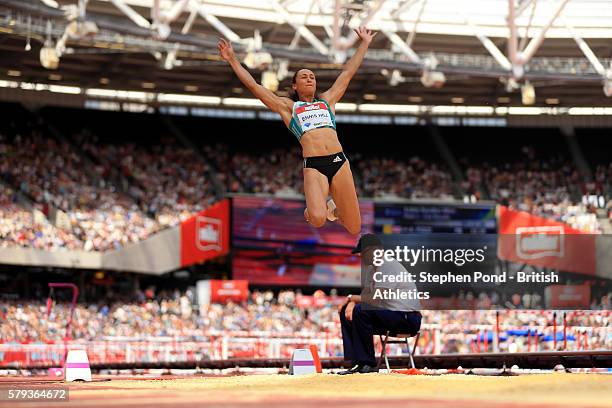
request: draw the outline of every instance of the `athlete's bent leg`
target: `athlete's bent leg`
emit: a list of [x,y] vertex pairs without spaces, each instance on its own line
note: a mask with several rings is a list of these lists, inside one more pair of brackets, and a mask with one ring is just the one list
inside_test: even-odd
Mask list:
[[360,233],[361,229],[361,223],[360,210],[353,178],[349,163],[345,162],[332,179],[331,188],[331,194],[337,208],[336,213],[341,223],[347,230],[351,234],[356,235]]
[[327,210],[326,201],[329,191],[329,185],[326,177],[317,170],[310,168],[303,168],[304,184],[304,191],[306,199],[306,203],[307,207],[304,214],[307,221],[312,225],[317,228],[321,227],[325,224],[327,216]]

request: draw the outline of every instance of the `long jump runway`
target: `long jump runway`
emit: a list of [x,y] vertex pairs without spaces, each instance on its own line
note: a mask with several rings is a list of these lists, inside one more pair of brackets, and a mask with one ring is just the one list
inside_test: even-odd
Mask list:
[[[498,408],[517,407],[549,408],[558,407],[612,407],[612,375],[573,373],[552,373],[503,377],[488,377],[454,374],[438,376],[410,376],[399,374],[358,374],[346,376],[323,374],[304,376],[272,375],[256,375],[225,377],[113,380],[105,382],[75,383],[69,385],[69,402],[0,402],[0,407],[83,407],[100,408],[123,407],[181,407],[186,406],[209,407],[217,406],[236,407],[255,407],[262,406],[292,408],[312,406],[341,407],[367,406],[376,407],[443,407],[464,408],[482,406]],[[37,384],[33,381],[24,381],[21,387],[57,387],[65,384]],[[0,382],[0,389],[15,388],[16,382]]]

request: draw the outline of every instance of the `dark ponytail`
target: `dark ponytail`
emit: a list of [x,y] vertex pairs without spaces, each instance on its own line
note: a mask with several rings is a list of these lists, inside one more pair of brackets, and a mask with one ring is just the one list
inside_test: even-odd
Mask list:
[[[289,95],[290,99],[291,99],[295,102],[299,101],[300,100],[299,97],[297,90],[291,88]],[[296,82],[297,75],[301,69],[297,69],[299,70],[296,70],[292,78],[292,84],[293,86]]]

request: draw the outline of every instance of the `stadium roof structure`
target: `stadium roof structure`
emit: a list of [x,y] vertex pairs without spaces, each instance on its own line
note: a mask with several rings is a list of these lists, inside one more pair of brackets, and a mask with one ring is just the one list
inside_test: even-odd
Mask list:
[[152,92],[177,95],[212,97],[211,101],[249,97],[229,68],[218,56],[215,44],[221,36],[233,41],[240,57],[257,78],[282,95],[289,87],[292,72],[303,67],[314,69],[321,89],[330,86],[357,43],[353,28],[364,24],[378,32],[362,67],[345,95],[344,101],[353,104],[403,104],[467,106],[513,106],[532,105],[550,107],[612,107],[612,93],[612,1],[601,0],[205,0],[0,0],[0,87],[14,88],[25,82],[31,88],[50,86],[65,87],[84,93],[89,89]]

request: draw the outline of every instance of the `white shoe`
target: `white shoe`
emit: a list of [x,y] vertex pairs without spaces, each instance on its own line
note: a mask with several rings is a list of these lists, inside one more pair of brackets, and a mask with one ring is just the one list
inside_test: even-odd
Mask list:
[[332,198],[327,201],[327,220],[331,221],[335,221],[339,218],[335,215],[336,205]]

